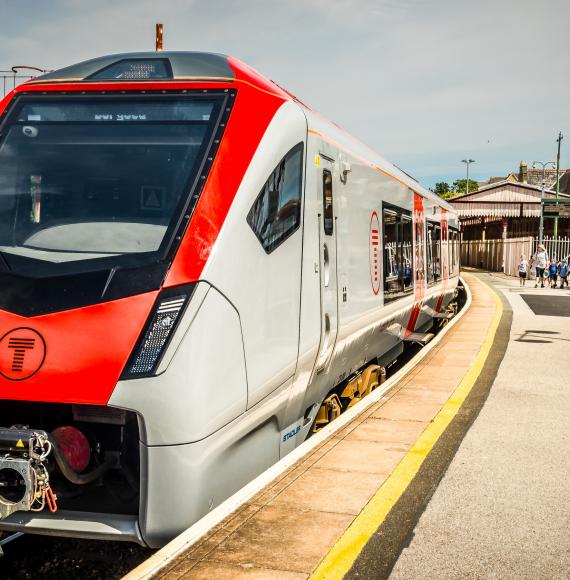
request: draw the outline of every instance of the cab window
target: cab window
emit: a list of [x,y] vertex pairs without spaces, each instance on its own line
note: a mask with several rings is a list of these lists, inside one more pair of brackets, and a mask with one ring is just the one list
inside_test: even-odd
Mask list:
[[248,214],[247,221],[267,254],[272,252],[286,240],[299,228],[301,213],[302,176],[303,160],[303,145],[299,144],[286,155],[270,175],[255,201]]

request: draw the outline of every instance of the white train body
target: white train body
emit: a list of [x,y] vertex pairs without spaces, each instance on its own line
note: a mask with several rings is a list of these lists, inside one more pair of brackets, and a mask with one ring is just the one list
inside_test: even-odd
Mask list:
[[[427,331],[455,296],[458,279],[458,220],[451,207],[404,173],[334,125],[233,59],[234,81],[215,81],[214,87],[237,86],[236,111],[240,105],[241,82],[260,85],[246,96],[251,99],[265,91],[274,91],[282,101],[276,108],[255,147],[219,229],[209,246],[190,222],[175,260],[191,245],[203,247],[203,267],[196,277],[184,274],[184,264],[173,264],[158,288],[176,288],[178,283],[193,284],[191,295],[151,375],[140,378],[124,376],[114,383],[104,404],[136,415],[139,441],[139,512],[122,514],[75,509],[54,514],[17,512],[0,523],[0,528],[91,537],[127,539],[158,547],[203,516],[306,439],[322,402],[332,390],[369,364],[387,365],[400,355],[406,336]],[[224,147],[224,136],[215,161],[231,172],[236,140]],[[182,88],[194,89],[197,81],[177,81]],[[65,398],[62,402],[78,406],[91,402]],[[26,422],[14,413],[12,424]],[[29,401],[42,401],[41,395],[28,396]],[[201,78],[199,88],[214,84]],[[27,325],[34,326],[34,317],[27,317]],[[215,198],[208,211],[216,213]],[[161,53],[172,60],[181,56]],[[18,325],[9,320],[6,330]]]

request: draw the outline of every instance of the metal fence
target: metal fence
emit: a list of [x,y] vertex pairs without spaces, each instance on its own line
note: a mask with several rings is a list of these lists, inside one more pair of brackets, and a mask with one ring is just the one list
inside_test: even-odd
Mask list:
[[[570,238],[566,237],[543,237],[543,244],[547,254],[551,260],[558,260],[567,259],[570,255]],[[536,250],[538,245],[538,240],[536,237],[533,241],[533,254]]]
[[[537,250],[538,238],[530,237],[517,238],[486,240],[469,240],[461,242],[461,265],[474,267],[492,271],[500,271],[511,276],[518,276],[518,265],[522,254],[529,260]],[[542,240],[550,260],[558,260],[570,257],[570,238],[564,237],[546,237]]]
[[1,97],[3,97],[17,86],[22,83],[33,78],[33,76],[23,75],[11,73],[11,71],[0,71],[0,83]]
[[50,71],[33,66],[25,65],[17,65],[8,70],[0,70],[0,86],[1,94],[0,98],[2,98],[20,84],[36,77],[42,74]]
[[0,70],[0,82],[1,98],[2,98],[20,84],[35,77],[37,75],[31,75],[17,74],[11,71],[4,71]]

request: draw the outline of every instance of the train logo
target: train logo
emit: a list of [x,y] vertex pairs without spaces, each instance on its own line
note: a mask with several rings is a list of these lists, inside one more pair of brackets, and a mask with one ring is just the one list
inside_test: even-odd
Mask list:
[[0,375],[12,381],[24,380],[35,374],[41,367],[44,361],[46,352],[45,343],[41,335],[34,330],[29,328],[19,328],[6,333],[0,341]]
[[370,219],[369,240],[369,253],[370,275],[372,289],[374,294],[378,295],[380,288],[380,224],[377,212],[373,211]]

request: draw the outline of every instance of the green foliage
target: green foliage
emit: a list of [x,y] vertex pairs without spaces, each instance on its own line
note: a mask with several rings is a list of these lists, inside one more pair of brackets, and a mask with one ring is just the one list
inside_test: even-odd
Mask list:
[[[454,195],[459,194],[465,194],[467,189],[466,185],[468,181],[465,179],[454,180],[453,187]],[[478,183],[470,178],[469,180],[469,193],[475,192],[478,188]]]
[[458,193],[446,182],[439,182],[435,184],[435,193],[443,199],[447,199],[456,195]]
[[439,182],[435,184],[435,193],[443,197],[443,196],[451,191],[451,188],[448,182]]
[[[446,182],[436,182],[434,192],[442,198],[447,199],[457,196],[462,195],[466,193],[466,179],[460,179],[453,182],[452,187]],[[469,179],[469,192],[472,193],[478,189],[478,184],[476,181]]]

